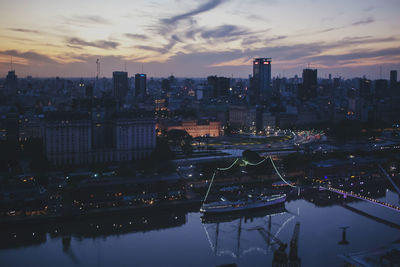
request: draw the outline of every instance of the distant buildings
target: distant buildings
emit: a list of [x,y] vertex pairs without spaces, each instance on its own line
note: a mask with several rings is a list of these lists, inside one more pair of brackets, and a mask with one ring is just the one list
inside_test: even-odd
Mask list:
[[271,58],[255,58],[253,61],[253,74],[251,86],[252,92],[253,102],[258,103],[266,100],[270,97],[272,93],[271,80]]
[[147,81],[146,74],[135,74],[135,97],[142,97],[146,96],[147,92]]
[[119,104],[120,104],[124,103],[128,92],[128,72],[116,71],[114,72],[113,73],[113,86],[114,84],[113,91],[113,96],[118,100]]

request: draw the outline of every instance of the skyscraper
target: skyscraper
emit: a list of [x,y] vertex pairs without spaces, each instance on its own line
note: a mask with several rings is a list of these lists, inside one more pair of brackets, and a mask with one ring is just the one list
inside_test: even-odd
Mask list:
[[146,79],[146,74],[135,74],[135,96],[137,97],[139,96],[144,97],[146,94],[146,83],[147,77]]
[[359,80],[359,93],[360,97],[364,98],[365,99],[370,99],[371,97],[371,81],[367,79],[365,77]]
[[397,71],[395,70],[391,70],[390,73],[390,88],[391,90],[395,90],[397,86]]
[[253,69],[252,90],[253,100],[257,102],[265,100],[272,94],[271,81],[271,58],[255,58],[253,61]]
[[317,95],[317,69],[303,69],[303,75],[302,73],[303,82],[299,95],[302,100],[308,100],[316,97]]
[[6,78],[5,84],[7,89],[11,92],[15,92],[17,88],[17,84],[18,82],[16,73],[15,75],[15,70],[10,70],[7,75]]
[[225,77],[209,76],[207,78],[207,82],[210,87],[211,85],[213,90],[212,94],[214,98],[215,97],[228,96],[229,94],[230,83],[230,79]]
[[128,90],[128,72],[116,71],[114,72],[113,73],[113,81],[114,87],[113,96],[118,100],[119,104],[123,103],[125,102],[125,98],[127,94]]

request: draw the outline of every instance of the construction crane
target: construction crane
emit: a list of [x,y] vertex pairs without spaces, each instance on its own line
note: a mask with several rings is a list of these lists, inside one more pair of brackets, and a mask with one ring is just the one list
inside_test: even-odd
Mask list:
[[288,262],[288,257],[286,253],[287,244],[283,242],[268,231],[262,227],[258,227],[251,229],[253,230],[257,230],[260,234],[266,243],[269,244],[271,239],[274,242],[270,245],[278,244],[279,248],[278,249],[274,251],[273,262],[272,266],[275,267],[286,267]]
[[301,261],[298,255],[298,243],[300,227],[300,223],[298,221],[295,226],[291,241],[290,242],[290,247],[289,258],[286,252],[287,244],[282,241],[272,234],[267,230],[262,227],[257,227],[250,230],[257,230],[268,245],[272,241],[271,245],[278,244],[279,248],[274,251],[272,267],[301,267]]

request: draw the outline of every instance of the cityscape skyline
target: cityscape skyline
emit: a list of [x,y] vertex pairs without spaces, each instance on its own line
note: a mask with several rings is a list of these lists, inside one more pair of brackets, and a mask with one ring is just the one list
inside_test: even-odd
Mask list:
[[[125,70],[129,73],[147,73],[147,77],[165,77],[172,74],[179,77],[204,77],[215,74],[221,76],[247,77],[251,72],[251,61],[258,57],[271,57],[273,61],[272,76],[301,76],[302,69],[309,67],[318,69],[319,77],[326,77],[330,74],[346,78],[366,76],[371,79],[389,78],[389,70],[400,68],[400,43],[397,14],[400,9],[396,1],[354,1],[350,3],[339,1],[332,3],[305,0],[294,3],[279,1],[248,2],[213,0],[205,2],[193,1],[189,2],[175,1],[168,3],[161,1],[126,3],[101,3],[93,2],[60,4],[50,1],[40,1],[40,5],[21,0],[14,3],[2,2],[8,8],[3,10],[0,20],[3,26],[0,30],[0,74],[4,77],[9,69],[14,68],[21,77],[29,75],[41,77],[96,77],[96,59],[100,59],[101,67],[100,76],[111,77],[113,71]],[[25,10],[29,10],[29,14],[19,16]]]

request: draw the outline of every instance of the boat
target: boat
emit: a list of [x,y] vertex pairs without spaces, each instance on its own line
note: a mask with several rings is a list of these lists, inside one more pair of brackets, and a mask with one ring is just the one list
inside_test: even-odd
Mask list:
[[275,194],[277,195],[272,195],[256,197],[249,195],[247,199],[245,200],[230,201],[222,197],[220,201],[213,202],[205,204],[203,204],[199,211],[206,214],[216,214],[233,212],[249,210],[266,208],[276,206],[284,203],[286,199],[286,194]]

